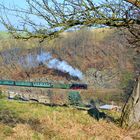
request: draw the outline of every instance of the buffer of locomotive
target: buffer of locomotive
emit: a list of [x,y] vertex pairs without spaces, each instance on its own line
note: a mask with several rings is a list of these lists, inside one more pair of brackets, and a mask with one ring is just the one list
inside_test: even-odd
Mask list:
[[74,90],[79,89],[87,89],[87,84],[76,83],[68,84],[54,84],[46,82],[34,82],[20,81],[5,80],[0,80],[0,85],[15,86],[20,86],[29,87],[33,87],[48,88],[52,88],[67,89],[76,89]]

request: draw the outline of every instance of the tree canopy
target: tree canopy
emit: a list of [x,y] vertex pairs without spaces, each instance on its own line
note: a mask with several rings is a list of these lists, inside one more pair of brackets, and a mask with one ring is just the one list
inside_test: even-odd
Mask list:
[[[94,0],[48,0],[26,0],[27,4],[27,8],[10,7],[6,7],[4,3],[0,3],[1,12],[0,21],[12,35],[16,38],[28,39],[33,38],[39,38],[42,40],[46,39],[50,39],[58,36],[62,32],[66,31],[74,27],[78,29],[85,27],[91,27],[99,25],[103,26],[120,27],[125,27],[129,28],[133,25],[140,25],[140,0],[122,0],[124,1],[116,0],[105,0],[95,3]],[[10,20],[9,15],[15,15],[18,22],[17,26]]]

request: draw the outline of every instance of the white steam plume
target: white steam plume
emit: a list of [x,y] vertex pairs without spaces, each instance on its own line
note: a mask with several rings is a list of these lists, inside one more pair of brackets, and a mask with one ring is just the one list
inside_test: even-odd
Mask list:
[[83,77],[83,75],[81,71],[75,68],[74,68],[65,61],[61,61],[55,58],[55,59],[50,60],[47,64],[48,67],[53,69],[60,70],[60,71],[69,73],[71,76],[78,77],[80,79],[84,78]]
[[28,68],[26,67],[30,68],[38,66],[41,62],[42,63],[46,66],[51,69],[55,69],[63,72],[70,73],[68,74],[74,77],[77,77],[82,80],[83,76],[82,72],[76,68],[74,68],[65,61],[60,61],[59,59],[55,58],[52,57],[51,53],[47,52],[41,52],[40,54],[36,55],[29,54],[26,58],[21,58],[20,64],[25,67]]
[[53,57],[52,56],[49,52],[42,52],[38,55],[37,56],[37,60],[40,64],[41,62],[44,63]]

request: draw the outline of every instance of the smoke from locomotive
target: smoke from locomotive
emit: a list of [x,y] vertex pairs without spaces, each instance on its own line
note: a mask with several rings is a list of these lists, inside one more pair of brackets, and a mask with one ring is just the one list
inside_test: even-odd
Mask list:
[[69,74],[70,76],[77,77],[81,80],[83,79],[83,74],[79,69],[75,68],[74,68],[69,64],[65,61],[64,60],[62,61],[56,58],[53,58],[51,54],[52,53],[46,52],[42,52],[41,50],[40,54],[36,55],[29,54],[26,58],[22,59],[24,58],[20,59],[19,63],[26,68],[30,68],[38,66],[40,64],[42,64],[46,66],[51,69],[55,69]]

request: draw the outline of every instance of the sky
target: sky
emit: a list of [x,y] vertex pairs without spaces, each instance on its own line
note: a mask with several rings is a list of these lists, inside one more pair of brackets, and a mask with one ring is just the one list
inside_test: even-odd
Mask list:
[[[9,7],[12,7],[14,5],[19,6],[17,7],[25,8],[27,4],[26,5],[26,0],[0,0],[0,3],[2,3]],[[9,19],[14,22],[14,18],[16,21],[15,17],[11,16],[9,16]],[[0,31],[3,30],[5,30],[4,26],[0,24]],[[93,0],[93,2],[98,2],[101,0]],[[42,0],[40,0],[40,1],[41,1]],[[49,1],[50,0],[48,0],[48,1]],[[61,1],[62,0],[60,0],[60,1]],[[37,19],[36,18],[36,20],[37,20]]]
[[[19,6],[17,7],[22,7],[22,8],[26,7],[26,0],[0,0],[0,3],[2,3],[9,7],[13,6],[14,5]],[[0,30],[5,30],[4,26],[0,24]],[[11,15],[10,19],[13,20],[13,18]]]

